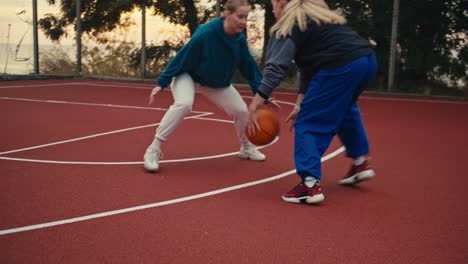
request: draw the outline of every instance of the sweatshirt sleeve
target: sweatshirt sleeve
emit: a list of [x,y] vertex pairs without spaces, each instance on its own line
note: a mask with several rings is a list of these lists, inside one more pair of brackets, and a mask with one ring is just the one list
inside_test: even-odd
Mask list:
[[201,58],[202,50],[202,39],[199,35],[195,34],[186,45],[185,45],[178,51],[176,55],[169,63],[164,70],[157,79],[157,84],[163,89],[167,87],[171,82],[173,77],[177,76],[184,72],[188,72],[197,67]]
[[260,68],[251,54],[248,48],[246,41],[244,37],[241,44],[241,62],[239,66],[239,69],[243,77],[248,81],[254,95],[256,94],[262,78],[262,74]]
[[286,75],[289,67],[295,55],[296,47],[293,41],[289,38],[278,39],[273,35],[269,42],[267,51],[265,67],[263,71],[263,78],[260,85],[259,90],[259,94],[264,96],[265,100],[269,97],[274,89],[279,85],[281,81]]

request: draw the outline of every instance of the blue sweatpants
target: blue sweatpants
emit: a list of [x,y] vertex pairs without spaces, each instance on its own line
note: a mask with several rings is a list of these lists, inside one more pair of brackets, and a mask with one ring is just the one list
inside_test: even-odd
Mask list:
[[377,69],[377,63],[374,55],[370,55],[359,58],[344,66],[331,70],[319,70],[311,81],[294,124],[295,136],[294,152],[295,164],[298,175],[303,179],[308,176],[312,176],[320,180],[322,175],[321,170],[321,157],[329,146],[336,133],[346,148],[346,155],[353,158],[368,154],[369,150],[369,145],[365,129],[363,125],[359,108],[356,102],[360,94],[375,77]]

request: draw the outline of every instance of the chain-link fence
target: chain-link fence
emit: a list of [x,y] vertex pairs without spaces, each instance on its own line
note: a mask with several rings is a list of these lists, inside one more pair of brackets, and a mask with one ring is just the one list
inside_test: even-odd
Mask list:
[[[127,78],[151,80],[158,76],[170,60],[189,38],[196,25],[203,23],[217,16],[222,9],[223,1],[208,0],[198,1],[174,1],[192,3],[194,6],[179,4],[163,6],[165,1],[118,1],[112,2],[73,0],[56,1],[51,5],[48,1],[21,0],[7,2],[1,11],[0,60],[4,80],[26,75],[30,78],[41,76],[54,76],[114,78]],[[442,15],[439,22],[444,24],[433,30],[441,32],[444,36],[437,36],[424,25],[437,18],[422,14],[414,22],[410,17],[415,7],[409,3],[397,1],[377,1],[329,1],[331,5],[344,11],[350,25],[363,35],[377,42],[376,51],[379,61],[379,76],[370,89],[377,92],[406,93],[425,95],[468,97],[467,76],[467,9],[456,14],[454,10],[466,7],[466,1],[451,1],[451,6],[444,1],[432,1],[426,12],[438,8]],[[250,49],[261,66],[264,51],[265,23],[271,24],[271,1],[251,1],[253,5],[246,33],[249,41]],[[296,89],[296,69],[293,64],[287,78],[282,84],[283,88]],[[195,9],[195,23],[188,23],[190,6]],[[236,74],[232,82],[245,83],[241,76]],[[421,37],[427,35],[431,43]]]

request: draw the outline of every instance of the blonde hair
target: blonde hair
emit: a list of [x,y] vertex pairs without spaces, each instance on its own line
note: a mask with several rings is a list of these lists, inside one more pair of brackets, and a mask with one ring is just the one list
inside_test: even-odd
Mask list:
[[[319,25],[324,24],[345,24],[346,20],[340,13],[338,10],[331,10],[325,2],[324,0],[285,0],[288,2],[285,7],[280,18],[278,20],[272,27],[269,34],[273,34],[276,30],[276,38],[284,38],[291,34],[292,30],[296,23],[301,31],[305,31],[307,28],[307,21],[308,19],[312,20]],[[274,0],[279,2],[280,0]]]
[[224,11],[222,15],[220,16],[225,17],[229,11],[229,13],[234,13],[237,9],[238,7],[243,6],[251,6],[249,1],[247,0],[227,0],[224,6]]

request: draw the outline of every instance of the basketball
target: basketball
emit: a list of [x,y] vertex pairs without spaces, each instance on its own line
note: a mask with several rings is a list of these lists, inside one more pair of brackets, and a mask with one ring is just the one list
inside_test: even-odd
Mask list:
[[262,108],[257,110],[257,123],[259,124],[260,130],[256,130],[256,132],[253,136],[246,132],[245,134],[251,143],[257,146],[262,146],[267,144],[271,142],[276,138],[279,133],[280,129],[280,125],[276,114],[271,111],[267,109]]

